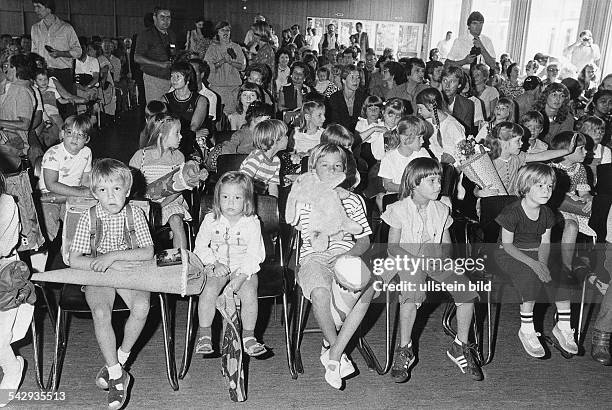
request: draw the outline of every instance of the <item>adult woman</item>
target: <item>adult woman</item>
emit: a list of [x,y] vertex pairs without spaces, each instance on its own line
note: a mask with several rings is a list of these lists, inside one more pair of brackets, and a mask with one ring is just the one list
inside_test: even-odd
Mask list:
[[544,116],[544,128],[542,133],[543,137],[541,139],[545,142],[550,145],[553,137],[563,131],[572,131],[574,126],[574,119],[570,110],[569,99],[570,93],[566,86],[560,83],[552,83],[541,93],[540,97],[533,107],[533,110],[539,111]]
[[289,29],[285,29],[283,30],[282,31],[282,39],[281,48],[284,48],[288,46],[291,42],[292,37],[291,34],[291,30]]
[[32,69],[30,60],[24,55],[15,55],[10,57],[7,63],[3,64],[4,73],[9,84],[0,96],[0,157],[3,169],[7,171],[13,170],[19,166],[21,156],[27,155],[29,147],[28,140],[28,131],[30,127],[36,100],[30,84],[32,76]]
[[505,71],[506,72],[507,80],[503,81],[500,87],[500,92],[502,96],[514,99],[523,94],[524,90],[522,86],[518,80],[519,72],[519,68],[517,63],[510,63]]
[[212,42],[210,30],[211,23],[205,21],[203,17],[199,17],[195,19],[195,28],[187,32],[187,36],[185,48],[192,53],[197,55],[198,58],[204,58],[205,55],[208,48]]
[[485,111],[484,116],[486,121],[488,121],[496,105],[500,95],[496,88],[488,85],[486,83],[489,77],[489,69],[485,64],[479,63],[472,66],[470,70],[472,85],[472,93],[484,103]]
[[221,98],[221,103],[224,107],[224,112],[227,114],[234,112],[237,93],[238,89],[242,83],[240,75],[240,71],[244,70],[246,66],[246,59],[240,46],[230,40],[231,32],[231,27],[229,23],[225,21],[221,21],[215,26],[216,35],[215,39],[206,52],[205,60],[209,65],[211,69],[209,77],[210,89],[218,94]]
[[539,63],[535,60],[529,60],[526,65],[525,70],[526,68],[526,77],[531,76],[537,76],[540,67]]
[[289,51],[281,47],[276,56],[276,60],[274,74],[274,94],[276,98],[278,98],[278,94],[282,88],[284,86],[288,84],[289,77],[291,69],[290,68],[292,62],[291,60]]
[[354,132],[362,107],[367,95],[359,86],[360,82],[360,75],[358,70],[353,66],[344,66],[341,73],[342,83],[342,89],[336,92],[330,96],[326,111],[327,123],[335,123],[343,126],[350,131]]
[[294,110],[297,108],[301,108],[303,101],[303,96],[312,91],[311,88],[304,84],[308,70],[308,68],[303,62],[294,62],[291,67],[290,78],[290,84],[284,86],[279,92],[278,105],[278,110],[282,112],[286,110]]
[[165,94],[163,98],[168,107],[168,111],[178,116],[181,122],[181,133],[182,137],[179,148],[186,158],[193,157],[201,157],[200,151],[196,139],[207,137],[210,131],[202,127],[207,116],[208,112],[208,100],[203,96],[198,93],[198,84],[195,71],[189,62],[177,62],[171,68],[171,76],[170,80],[174,91]]
[[253,33],[255,41],[250,51],[252,57],[250,64],[265,64],[271,72],[274,66],[275,60],[275,51],[273,47],[273,42],[271,36],[270,28],[269,24],[264,21],[257,21],[252,26]]
[[400,63],[393,61],[388,61],[384,66],[382,70],[382,79],[385,85],[383,89],[383,95],[378,96],[386,100],[386,99],[390,98],[390,95],[396,93],[400,90],[400,86],[407,82],[407,78],[406,73],[404,67]]

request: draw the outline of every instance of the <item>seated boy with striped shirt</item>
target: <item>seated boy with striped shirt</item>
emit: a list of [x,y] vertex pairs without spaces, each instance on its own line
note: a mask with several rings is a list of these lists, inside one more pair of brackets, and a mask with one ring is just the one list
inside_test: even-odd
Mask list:
[[255,189],[257,193],[267,193],[278,198],[278,189],[280,182],[280,172],[281,164],[280,159],[275,155],[280,151],[286,149],[288,140],[287,135],[287,127],[281,120],[269,119],[258,123],[253,130],[253,139],[256,149],[250,153],[241,165],[240,171],[253,178]]

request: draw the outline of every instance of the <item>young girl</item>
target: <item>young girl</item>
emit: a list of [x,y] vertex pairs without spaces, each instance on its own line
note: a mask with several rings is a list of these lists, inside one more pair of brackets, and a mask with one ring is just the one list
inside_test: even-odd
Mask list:
[[[323,347],[320,359],[325,369],[325,379],[333,388],[340,389],[342,385],[342,379],[354,373],[355,370],[352,363],[344,353],[345,348],[359,326],[368,308],[373,295],[372,287],[364,291],[351,311],[347,316],[341,329],[337,332],[330,310],[330,291],[334,274],[334,263],[340,255],[361,256],[369,247],[371,230],[366,218],[364,201],[357,195],[350,192],[347,198],[341,201],[348,217],[359,223],[364,230],[358,235],[344,234],[342,238],[330,240],[327,250],[320,252],[313,249],[309,240],[304,240],[301,246],[297,280],[305,297],[311,301],[315,317],[323,333]],[[313,149],[309,158],[308,170],[315,172],[321,181],[326,181],[345,171],[346,167],[346,151],[340,147],[332,144],[321,144]],[[304,238],[308,238],[310,207],[306,205],[297,210],[295,220],[287,222],[295,226],[300,225]]]
[[441,92],[434,88],[430,88],[420,92],[416,98],[418,112],[422,117],[433,125],[435,130],[433,135],[429,138],[429,148],[440,162],[454,164],[459,157],[457,151],[457,143],[461,140],[465,139],[465,129],[452,115],[442,96]]
[[[381,118],[381,110],[383,106],[383,102],[381,98],[377,96],[368,96],[364,101],[361,111],[361,115],[358,120],[356,125],[355,130],[360,136],[362,144],[369,144],[366,146],[361,145],[362,150],[366,147],[366,152],[370,153],[372,152],[371,143],[376,133],[383,133],[387,131]],[[369,161],[368,165],[373,166],[375,162],[373,156],[369,155],[368,157]],[[375,138],[379,138],[377,134]]]
[[516,122],[516,105],[514,101],[505,97],[501,97],[498,101],[496,105],[490,121],[483,124],[476,137],[476,141],[484,140],[496,125],[502,122]]
[[[146,146],[135,153],[129,163],[130,167],[140,170],[148,185],[172,171],[183,166],[185,162],[184,156],[178,149],[181,138],[181,124],[178,117],[168,114],[157,114],[148,121],[146,128],[148,135]],[[173,236],[173,246],[179,248],[187,248],[188,244],[183,225],[183,220],[191,221],[191,219],[186,202],[181,193],[177,193],[155,201],[160,203],[162,208],[162,225],[169,223]]]
[[145,127],[141,132],[139,138],[139,148],[143,148],[147,145],[147,141],[150,131],[147,131],[147,125],[149,124],[149,120],[157,114],[167,113],[167,106],[164,102],[157,100],[150,100],[145,107]]
[[343,126],[338,124],[330,124],[325,129],[321,135],[321,144],[334,144],[346,149],[347,159],[346,179],[340,186],[340,187],[351,190],[358,186],[361,180],[361,177],[358,171],[357,163],[354,155],[352,149],[354,142],[354,135]]
[[605,122],[600,118],[593,116],[586,116],[579,120],[576,127],[582,134],[589,137],[592,141],[592,146],[591,151],[587,157],[587,164],[590,168],[593,176],[593,185],[596,186],[597,182],[597,166],[601,164],[607,164],[612,163],[612,152],[610,148],[601,144],[605,133]]
[[251,103],[255,101],[262,101],[261,90],[259,86],[253,83],[245,82],[239,89],[237,99],[236,111],[228,116],[230,123],[231,131],[239,130],[246,122],[246,112]]
[[[402,177],[398,202],[390,205],[381,217],[390,227],[388,241],[388,253],[391,258],[420,258],[424,256],[444,258],[450,249],[451,238],[448,230],[453,222],[448,206],[437,200],[441,187],[442,168],[436,159],[426,158],[415,158],[407,165]],[[447,352],[447,356],[465,373],[475,380],[483,380],[483,375],[475,355],[473,345],[469,344],[468,337],[474,309],[473,301],[478,298],[478,293],[469,290],[469,279],[463,275],[458,275],[449,270],[435,271],[426,269],[414,271],[399,271],[401,283],[409,283],[413,285],[402,291],[400,298],[400,344],[396,349],[392,372],[393,379],[399,383],[408,381],[410,369],[416,359],[412,346],[411,335],[418,307],[424,302],[426,294],[421,289],[421,284],[425,284],[427,276],[443,284],[460,283],[463,290],[450,291],[457,306],[457,335]]]
[[526,152],[530,154],[536,154],[548,150],[548,145],[539,138],[543,131],[544,127],[544,119],[541,113],[537,111],[528,111],[520,117],[520,125],[525,129],[529,131],[528,147]]
[[335,92],[340,89],[330,80],[331,73],[327,67],[321,67],[316,70],[317,78],[317,84],[314,89],[319,93],[328,98]]
[[[484,146],[489,149],[489,154],[505,188],[509,195],[518,195],[517,184],[518,170],[528,162],[539,162],[546,161],[572,153],[575,147],[575,137],[566,149],[552,150],[532,154],[520,151],[524,134],[523,128],[517,124],[509,122],[502,122],[494,127],[491,134],[487,136],[484,142]],[[484,197],[500,195],[498,191],[491,187],[476,187],[474,193],[478,197]]]
[[302,113],[303,123],[299,130],[294,133],[294,151],[297,153],[302,155],[307,153],[313,148],[320,143],[321,135],[323,131],[323,125],[325,121],[325,105],[323,101],[308,101],[303,104],[302,109]]
[[[379,162],[384,157],[385,151],[384,133],[395,128],[399,121],[405,114],[405,106],[403,101],[398,98],[394,98],[385,102],[382,114],[382,123],[377,123],[374,119],[376,112],[375,108],[370,108],[370,113],[368,115],[366,103],[364,102],[366,109],[365,113],[367,121],[366,129],[359,131],[356,127],[356,131],[360,132],[362,140],[361,154],[368,164],[370,168]],[[376,106],[376,103],[369,106]],[[362,115],[364,114],[362,108]]]
[[568,289],[561,287],[555,289],[551,283],[551,277],[548,265],[551,229],[557,223],[554,214],[546,205],[551,196],[556,181],[555,173],[551,167],[543,164],[527,164],[518,171],[516,185],[520,200],[506,206],[495,220],[501,227],[501,242],[504,248],[496,253],[497,266],[502,266],[518,291],[522,302],[520,306],[521,324],[518,335],[526,352],[532,357],[543,357],[545,352],[538,338],[539,334],[534,330],[533,312],[536,299],[543,286],[551,299],[555,301],[559,319],[552,332],[565,351],[575,354],[578,352],[570,322],[571,311]]
[[204,264],[207,277],[206,285],[202,291],[198,307],[199,333],[195,353],[208,355],[213,353],[211,327],[215,314],[216,299],[226,285],[241,298],[242,335],[244,351],[251,356],[259,356],[267,352],[266,347],[255,339],[254,333],[258,312],[258,303],[257,296],[259,264],[265,260],[265,252],[259,220],[255,212],[253,187],[251,178],[240,172],[230,171],[221,176],[215,187],[213,209],[204,218],[196,239],[194,252]]
[[427,134],[427,125],[424,120],[416,116],[411,115],[401,119],[395,131],[389,131],[396,134],[400,142],[398,147],[386,153],[382,160],[378,176],[382,179],[385,190],[389,193],[399,192],[402,178],[405,168],[413,159],[423,157],[429,158],[430,156],[426,149],[422,147],[424,138]]

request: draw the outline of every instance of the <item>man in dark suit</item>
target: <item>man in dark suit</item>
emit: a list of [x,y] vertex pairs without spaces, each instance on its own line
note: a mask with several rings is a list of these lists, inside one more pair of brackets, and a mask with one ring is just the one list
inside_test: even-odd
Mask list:
[[291,28],[291,33],[292,37],[290,42],[291,44],[295,44],[298,50],[300,50],[305,44],[304,38],[302,34],[300,32],[300,27],[298,24],[294,24]]
[[331,95],[326,108],[327,124],[335,123],[343,126],[351,132],[354,132],[364,101],[368,96],[367,92],[360,88],[360,74],[355,66],[344,66],[341,75],[343,88]]
[[357,22],[355,26],[357,32],[350,36],[350,40],[351,44],[357,45],[361,51],[360,50],[359,57],[360,62],[365,60],[366,51],[369,47],[368,33],[362,31],[363,26],[361,22]]
[[471,100],[460,95],[461,88],[463,90],[465,79],[461,67],[451,66],[444,69],[441,80],[443,94],[453,116],[464,126],[466,135],[476,135],[478,130],[474,127],[474,115],[475,109],[474,104]]

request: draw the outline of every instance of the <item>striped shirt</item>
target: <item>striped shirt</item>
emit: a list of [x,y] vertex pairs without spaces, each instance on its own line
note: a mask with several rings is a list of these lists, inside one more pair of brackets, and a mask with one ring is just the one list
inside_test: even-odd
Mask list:
[[[348,217],[362,226],[363,230],[360,234],[354,235],[348,233],[344,233],[342,239],[330,239],[328,250],[340,249],[346,252],[350,250],[354,246],[355,240],[364,237],[369,236],[372,232],[367,220],[365,210],[365,203],[362,197],[353,193],[349,193],[349,196],[341,201]],[[311,204],[300,204],[296,212],[296,215],[293,221],[289,221],[290,224],[295,226],[299,224],[301,227],[302,236],[303,240],[300,252],[300,262],[306,256],[315,252],[312,248],[310,241],[305,239],[309,237],[309,228]]]
[[259,149],[256,149],[251,152],[241,165],[240,170],[241,171],[255,180],[264,182],[267,185],[273,184],[278,185],[280,184],[280,170],[281,164],[280,159],[276,156],[271,159],[267,157],[263,150]]

